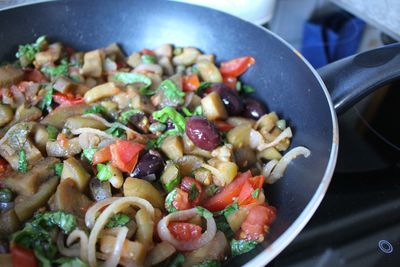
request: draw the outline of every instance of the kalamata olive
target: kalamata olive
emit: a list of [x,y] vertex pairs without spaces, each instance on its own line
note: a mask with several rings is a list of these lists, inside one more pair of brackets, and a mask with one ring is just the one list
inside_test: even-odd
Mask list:
[[194,116],[187,120],[186,125],[186,133],[190,140],[198,147],[205,150],[211,151],[219,145],[220,141],[220,136],[214,124],[209,121],[204,117]]
[[143,113],[137,113],[129,117],[128,122],[132,125],[133,125],[135,129],[142,133],[148,133],[149,121],[145,114]]
[[266,109],[263,104],[253,99],[249,98],[248,98],[243,102],[245,102],[245,106],[243,114],[244,117],[255,119],[257,120],[267,112]]
[[236,91],[231,89],[225,85],[221,83],[216,83],[211,85],[211,91],[214,91],[218,93],[229,115],[234,116],[241,114],[243,111],[244,106],[242,101],[239,95]]
[[160,154],[156,151],[154,150],[150,150],[150,151],[142,155],[139,159],[139,161],[136,166],[134,170],[131,174],[132,177],[141,178],[154,174],[158,174],[162,171],[164,167],[164,163],[162,158]]
[[0,254],[8,254],[10,252],[9,245],[10,242],[8,240],[4,239],[0,239]]

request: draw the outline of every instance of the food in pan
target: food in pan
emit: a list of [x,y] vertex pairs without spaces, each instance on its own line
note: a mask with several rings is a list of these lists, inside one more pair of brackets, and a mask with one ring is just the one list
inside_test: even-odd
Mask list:
[[101,264],[108,266],[220,266],[227,258],[248,252],[263,240],[278,213],[267,201],[268,197],[263,190],[264,185],[273,183],[282,177],[289,162],[298,155],[308,156],[310,152],[304,147],[290,148],[292,134],[291,127],[274,112],[267,112],[266,106],[250,96],[254,88],[239,81],[239,77],[257,62],[249,55],[216,64],[214,55],[202,53],[199,49],[191,47],[174,47],[166,43],[153,50],[145,49],[126,57],[117,44],[86,52],[79,52],[58,42],[50,44],[45,37],[39,37],[33,44],[19,45],[16,62],[3,64],[0,68],[1,103],[0,110],[0,200],[1,266],[11,262],[16,266],[97,266]]

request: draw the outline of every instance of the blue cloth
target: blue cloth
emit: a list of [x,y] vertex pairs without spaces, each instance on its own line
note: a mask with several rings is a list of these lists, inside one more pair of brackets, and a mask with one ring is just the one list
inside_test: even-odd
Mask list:
[[362,36],[365,24],[363,21],[357,18],[343,13],[338,13],[318,21],[309,21],[305,23],[303,31],[303,37],[301,51],[304,57],[316,68],[321,67],[329,63],[356,53]]

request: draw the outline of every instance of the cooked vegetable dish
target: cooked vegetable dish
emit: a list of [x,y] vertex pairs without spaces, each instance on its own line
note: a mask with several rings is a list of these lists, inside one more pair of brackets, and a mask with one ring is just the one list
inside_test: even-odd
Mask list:
[[270,205],[262,187],[275,182],[282,177],[288,164],[298,155],[308,156],[311,152],[302,146],[289,149],[292,136],[291,128],[274,112],[267,112],[264,105],[250,96],[255,89],[250,85],[240,82],[238,78],[257,62],[250,56],[243,56],[217,64],[214,55],[202,53],[199,49],[191,47],[175,47],[166,43],[153,50],[143,49],[126,57],[117,44],[87,52],[79,52],[58,42],[50,44],[43,35],[31,44],[19,45],[15,63],[2,63],[0,70],[0,266],[189,266],[221,266],[226,259],[250,251],[263,240],[279,211]]

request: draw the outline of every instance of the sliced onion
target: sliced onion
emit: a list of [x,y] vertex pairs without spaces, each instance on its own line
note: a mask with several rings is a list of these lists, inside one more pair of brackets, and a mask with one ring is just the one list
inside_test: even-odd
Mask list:
[[80,258],[84,261],[87,261],[88,249],[88,237],[85,232],[79,229],[76,229],[70,233],[66,241],[67,245],[67,246],[72,247],[71,245],[78,239],[80,240],[79,247],[80,254]]
[[306,159],[311,154],[310,150],[302,146],[299,146],[292,149],[285,154],[284,155],[279,161],[276,165],[272,172],[268,177],[266,181],[267,183],[272,184],[276,182],[277,180],[283,176],[286,169],[289,163],[298,156],[303,155]]
[[278,164],[278,160],[274,160],[276,159],[272,160],[271,160],[266,164],[265,165],[262,169],[262,174],[265,178],[266,176],[266,182],[267,180],[275,166]]
[[174,246],[177,250],[184,251],[191,251],[199,248],[205,245],[213,239],[216,233],[216,226],[214,218],[212,216],[209,218],[205,218],[207,222],[207,229],[198,239],[186,241],[176,239],[171,233],[168,228],[169,223],[173,221],[186,221],[194,216],[198,215],[197,208],[187,210],[174,212],[166,216],[158,223],[157,228],[158,234],[160,238],[164,241],[168,242]]
[[120,227],[115,241],[113,250],[110,257],[108,258],[104,264],[104,267],[113,267],[117,266],[120,260],[124,243],[128,232],[128,228],[124,226],[125,227]]
[[75,129],[71,130],[72,134],[77,135],[79,135],[83,133],[90,133],[95,134],[99,136],[101,136],[105,138],[112,139],[116,139],[115,137],[103,131],[97,129],[91,128],[77,128],[79,129]]
[[164,74],[161,66],[157,64],[153,64],[151,63],[149,64],[141,64],[137,66],[134,70],[134,72],[140,72],[138,73],[147,72],[151,72],[160,75]]
[[249,144],[250,148],[255,149],[259,146],[263,145],[265,142],[263,137],[259,131],[252,129],[251,128],[250,133]]
[[269,143],[265,143],[258,146],[257,149],[259,151],[261,151],[267,148],[272,147],[278,144],[283,140],[286,138],[291,138],[292,136],[292,132],[290,127],[288,127],[278,135],[273,141]]
[[79,244],[75,244],[69,247],[66,247],[64,244],[64,234],[61,232],[60,232],[57,237],[57,243],[56,241],[58,251],[63,255],[69,257],[79,257],[80,255],[80,249]]

